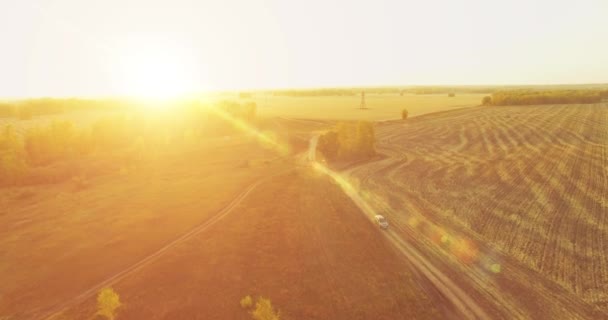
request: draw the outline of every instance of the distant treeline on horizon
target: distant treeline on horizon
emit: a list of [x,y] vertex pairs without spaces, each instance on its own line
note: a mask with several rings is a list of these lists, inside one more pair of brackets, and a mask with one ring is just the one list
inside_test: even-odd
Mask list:
[[[399,95],[412,94],[423,95],[444,94],[451,96],[458,94],[488,94],[481,103],[485,105],[510,105],[581,103],[596,103],[608,98],[608,84],[588,84],[584,85],[524,85],[512,86],[421,86],[399,87],[362,87],[340,88],[295,89],[256,91],[230,91],[214,93],[219,97],[229,96],[247,100],[253,98],[257,95],[265,95],[295,97],[314,97],[351,96],[360,95],[362,91],[366,94],[390,94]],[[84,98],[36,98],[32,99],[12,100],[0,101],[0,118],[16,117],[23,120],[38,116],[57,114],[74,111],[87,110],[103,110],[122,109],[136,107],[142,103],[136,100],[125,98],[90,99]],[[197,99],[184,99],[171,102],[177,105],[191,104]]]
[[[608,84],[593,84],[569,85],[509,85],[465,86],[407,86],[399,87],[395,86],[385,87],[362,87],[340,88],[293,89],[271,90],[261,92],[275,96],[309,97],[314,96],[349,96],[358,95],[364,92],[367,94],[416,94],[420,95],[433,94],[489,94],[501,91],[520,90],[554,91],[557,90],[608,90]],[[245,93],[248,96],[256,93],[255,91]]]
[[515,105],[536,105],[559,104],[585,104],[598,103],[608,98],[608,89],[599,90],[595,89],[567,90],[535,90],[524,89],[520,90],[495,91],[491,96],[487,96],[482,99],[482,105],[506,106]]

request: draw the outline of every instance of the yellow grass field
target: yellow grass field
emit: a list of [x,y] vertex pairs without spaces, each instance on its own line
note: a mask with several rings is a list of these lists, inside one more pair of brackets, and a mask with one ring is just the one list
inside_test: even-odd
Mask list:
[[[0,298],[0,314],[20,319],[36,318],[56,304],[67,301],[85,290],[135,263],[206,220],[227,204],[247,186],[265,175],[292,167],[290,163],[277,158],[275,154],[248,142],[231,141],[220,145],[210,143],[186,156],[165,156],[154,162],[124,171],[92,178],[85,189],[77,188],[71,180],[65,183],[0,189],[0,243],[1,251],[0,273],[3,279],[2,294]],[[247,154],[249,159],[242,159],[236,154]],[[245,160],[251,160],[249,165],[243,166]]]
[[[322,176],[315,175],[306,167],[269,180],[235,208],[234,212],[205,232],[180,245],[153,264],[116,284],[115,288],[128,305],[119,316],[126,319],[250,319],[249,312],[239,306],[238,301],[246,295],[269,297],[280,312],[282,319],[361,319],[434,318],[441,317],[434,297],[424,290],[425,282],[420,280],[406,261],[396,257],[393,248],[381,236],[381,232],[363,216],[356,213],[357,209],[339,189]],[[95,312],[94,300],[91,299],[66,313],[62,319],[84,318]]]
[[[238,306],[238,300],[248,294],[269,296],[287,318],[324,318],[328,314],[344,319],[362,316],[392,318],[405,314],[425,314],[432,318],[448,306],[437,305],[434,291],[391,247],[372,223],[358,214],[350,217],[357,210],[336,186],[332,185],[323,177],[312,175],[309,167],[299,163],[299,153],[305,150],[310,132],[330,127],[331,121],[292,120],[293,114],[286,113],[280,117],[263,116],[258,126],[265,135],[280,137],[290,133],[302,140],[302,144],[292,145],[290,154],[282,154],[271,148],[263,148],[251,134],[235,134],[225,137],[209,138],[190,148],[161,153],[135,166],[113,166],[101,174],[88,177],[84,188],[71,179],[57,183],[0,188],[0,273],[3,283],[0,299],[0,318],[17,319],[43,319],[53,315],[80,318],[94,315],[91,304],[103,283],[115,287],[128,310],[120,312],[127,318],[172,318],[179,309],[184,317],[210,315],[247,318],[248,314]],[[58,115],[35,117],[31,120],[3,119],[4,124],[10,123],[21,132],[29,127],[46,124],[54,120],[68,120],[84,129],[96,120],[96,115],[87,113],[67,113]],[[192,290],[151,279],[142,282],[137,279],[167,272],[191,284]],[[205,227],[178,242],[173,242],[212,220],[225,208],[231,206],[236,198],[242,201],[207,232]],[[153,292],[161,285],[175,300],[164,306],[155,294],[143,298],[138,292]],[[301,277],[303,282],[299,288],[290,288],[293,276]],[[286,170],[300,170],[298,174],[271,176]],[[269,180],[244,194],[253,185],[265,177]],[[210,305],[200,309],[199,299],[207,299]],[[193,291],[199,293],[197,300],[192,300]],[[229,282],[216,282],[215,278],[224,278]],[[172,263],[178,257],[187,262]],[[368,114],[376,114],[377,109],[370,109]],[[160,311],[176,307],[172,312]]]
[[[118,166],[89,177],[84,188],[75,181],[0,188],[0,319],[68,319],[94,317],[96,292],[109,285],[120,294],[123,304],[116,319],[234,318],[246,319],[250,316],[238,303],[247,294],[270,297],[285,319],[413,318],[441,318],[456,314],[458,299],[472,299],[485,314],[500,318],[602,318],[608,313],[606,290],[608,262],[605,216],[607,209],[608,108],[605,104],[585,105],[474,107],[481,95],[425,96],[369,95],[367,110],[357,110],[358,97],[268,97],[268,105],[256,97],[260,117],[255,131],[205,139],[186,148],[171,148],[131,167]],[[390,219],[390,230],[381,232],[353,203],[328,177],[314,173],[304,154],[311,136],[334,125],[340,115],[344,119],[384,120],[375,123],[378,157],[335,172],[352,183],[357,193],[374,210]],[[445,296],[443,289],[420,272],[421,264],[408,262],[396,238],[417,250],[435,270],[468,295]],[[86,128],[96,116],[69,113],[26,120],[6,119],[20,129],[64,118]],[[261,145],[257,132],[290,146],[287,154]],[[409,101],[411,120],[398,120],[403,101]]]

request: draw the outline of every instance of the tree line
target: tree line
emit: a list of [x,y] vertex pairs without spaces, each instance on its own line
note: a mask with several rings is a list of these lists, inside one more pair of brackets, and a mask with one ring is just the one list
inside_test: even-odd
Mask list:
[[13,117],[25,120],[40,116],[60,114],[73,111],[88,110],[113,110],[122,109],[135,106],[135,102],[126,100],[110,99],[94,100],[90,99],[68,98],[64,99],[56,98],[38,98],[13,101],[0,101],[0,117]]
[[482,102],[483,105],[494,105],[498,106],[513,105],[533,105],[556,104],[582,104],[599,103],[604,99],[608,98],[608,90],[550,90],[544,91],[522,90],[497,91],[490,96],[483,97]]
[[293,89],[272,91],[273,96],[305,97],[313,97],[317,96],[321,97],[326,96],[351,96],[360,95],[362,91],[368,94],[398,94],[401,92],[401,88],[395,87],[354,87],[352,88],[331,88],[309,89]]
[[[254,123],[256,108],[254,103],[241,104],[225,101],[212,106],[191,105],[175,111],[166,117],[147,117],[141,113],[118,113],[100,118],[89,126],[78,126],[69,121],[59,120],[29,128],[19,134],[12,125],[0,126],[0,185],[51,183],[63,180],[77,174],[78,168],[93,170],[91,164],[98,160],[116,161],[124,165],[134,165],[148,157],[166,151],[182,147],[192,146],[205,137],[230,134],[238,130],[236,122]],[[64,163],[73,163],[63,172],[50,172],[52,167]]]

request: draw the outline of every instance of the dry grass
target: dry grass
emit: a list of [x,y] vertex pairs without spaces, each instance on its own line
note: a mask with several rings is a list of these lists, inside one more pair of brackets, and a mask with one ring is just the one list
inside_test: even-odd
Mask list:
[[[388,158],[353,169],[365,194],[385,208],[392,230],[415,229],[411,242],[422,241],[425,251],[447,266],[455,280],[469,274],[480,293],[498,300],[497,309],[523,310],[516,316],[538,318],[545,316],[604,316],[608,306],[608,224],[607,134],[608,110],[605,105],[575,106],[454,108],[478,105],[482,95],[458,95],[450,99],[446,95],[426,96],[367,95],[369,110],[358,110],[359,97],[254,98],[266,128],[273,128],[297,141],[298,150],[305,150],[310,132],[331,127],[333,119],[399,119],[404,106],[413,116],[435,111],[445,112],[377,125],[378,150]],[[156,262],[113,285],[123,304],[117,319],[251,318],[238,304],[244,294],[270,297],[284,319],[441,318],[433,303],[441,301],[399,256],[369,221],[364,218],[336,186],[303,170],[272,180],[254,191],[235,212],[207,231],[177,247]],[[294,168],[293,159],[263,148],[246,137],[214,138],[185,153],[161,154],[139,166],[118,168],[103,175],[77,176],[72,180],[52,185],[0,189],[0,316],[24,319],[69,299],[155,251],[218,211],[253,181],[286,168]],[[88,318],[96,313],[94,297],[68,311],[66,318]]]
[[[435,318],[441,317],[427,294],[416,280],[409,264],[398,257],[390,244],[381,237],[381,231],[362,215],[338,187],[320,176],[310,176],[310,170],[284,175],[271,180],[255,191],[233,213],[204,233],[177,248],[155,263],[114,286],[125,303],[130,305],[120,312],[125,319],[250,319],[251,315],[238,304],[244,293],[271,298],[276,309],[280,309],[281,319],[362,319]],[[79,318],[91,312],[95,307],[92,299],[65,316]]]
[[[436,313],[424,293],[419,292],[409,270],[382,240],[376,229],[364,219],[358,220],[353,230],[346,226],[336,227],[349,217],[348,212],[355,209],[340,193],[339,189],[310,178],[294,177],[277,181],[268,188],[261,188],[241,210],[246,217],[231,220],[228,232],[223,224],[202,239],[203,247],[193,250],[192,244],[177,253],[189,262],[168,266],[171,260],[152,265],[150,270],[115,285],[123,304],[118,317],[133,318],[127,314],[163,316],[181,312],[206,318],[249,315],[237,305],[244,292],[271,297],[281,311],[281,318],[289,319],[291,314],[324,319],[326,314],[347,318],[363,314],[392,318],[399,314]],[[272,150],[262,148],[249,137],[212,138],[187,151],[160,153],[136,166],[119,165],[101,175],[74,176],[71,180],[54,184],[4,188],[0,194],[0,275],[3,280],[0,315],[28,319],[74,297],[150,254],[218,211],[252,182],[263,176],[295,166],[290,156],[280,156]],[[291,136],[298,141],[295,150],[305,150],[310,131],[330,127],[330,122],[267,118],[260,123],[264,130],[275,130],[279,136]],[[168,269],[178,277],[194,272],[195,281],[187,288],[178,284],[167,292],[183,302],[177,303],[163,295],[136,298],[135,292],[155,292],[152,285],[138,282],[141,277],[166,275]],[[59,119],[69,118],[78,126],[88,126],[96,116],[63,115],[43,117],[14,123],[19,130]],[[89,304],[71,311],[85,318],[95,315],[94,296]],[[213,281],[223,277],[235,282],[224,283],[229,289],[213,289]],[[191,299],[195,291],[210,301],[207,307],[199,309],[200,302]],[[224,261],[227,274],[218,277],[217,261]],[[332,271],[341,260],[345,253],[349,264],[339,264],[337,270]],[[308,263],[302,264],[301,250],[305,251]],[[238,267],[239,279],[228,273]],[[284,252],[288,255],[282,259],[276,252]],[[307,238],[312,234],[317,234],[313,242]],[[303,282],[294,288],[293,280]],[[159,298],[169,303],[150,301]],[[331,196],[323,194],[331,189]],[[360,263],[362,268],[351,268]],[[300,220],[294,220],[294,211]]]
[[[0,194],[0,273],[2,280],[2,295],[0,299],[0,315],[12,315],[21,319],[27,319],[38,310],[49,307],[72,297],[161,247],[171,240],[184,233],[220,209],[246,186],[260,177],[292,164],[277,158],[275,153],[242,139],[234,138],[219,145],[212,143],[186,155],[166,155],[145,166],[103,176],[87,181],[87,188],[77,188],[72,181],[60,184],[44,185],[21,188],[3,189]],[[256,163],[247,169],[238,167],[244,154]]]

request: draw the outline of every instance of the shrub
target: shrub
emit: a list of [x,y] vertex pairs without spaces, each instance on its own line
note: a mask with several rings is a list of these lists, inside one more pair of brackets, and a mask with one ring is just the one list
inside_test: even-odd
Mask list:
[[274,309],[270,300],[262,297],[259,297],[256,303],[255,309],[251,313],[253,319],[258,320],[280,320],[280,313]]
[[116,311],[121,305],[120,299],[118,294],[111,288],[103,288],[99,293],[97,297],[97,302],[98,310],[96,314],[104,317],[110,320],[115,319]]
[[448,97],[455,97],[455,93],[451,92],[449,94],[448,92]]
[[409,113],[407,109],[403,109],[401,113],[401,118],[404,120],[408,118]]
[[246,296],[240,300],[240,304],[242,308],[250,308],[253,304],[253,300],[251,296],[249,295]]
[[492,97],[490,96],[484,96],[482,100],[482,105],[491,105],[492,103]]

